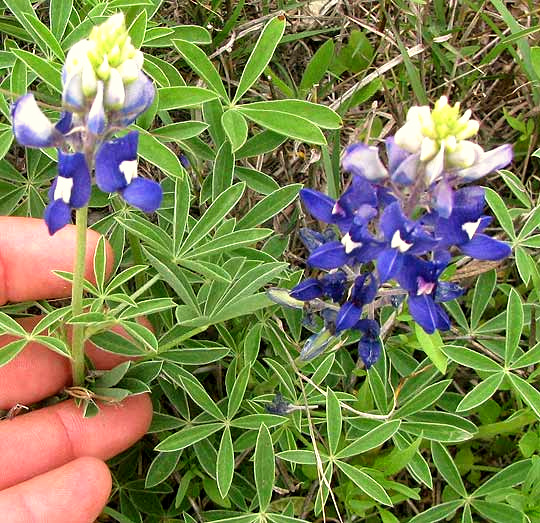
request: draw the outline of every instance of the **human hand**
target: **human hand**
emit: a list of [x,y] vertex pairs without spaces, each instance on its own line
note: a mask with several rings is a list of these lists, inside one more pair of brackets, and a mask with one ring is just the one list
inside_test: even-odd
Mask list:
[[[0,422],[0,520],[4,523],[52,522],[57,523],[92,523],[106,504],[111,488],[111,475],[104,461],[126,449],[144,435],[151,421],[152,407],[148,395],[130,397],[117,405],[102,405],[99,415],[84,420],[81,410],[70,400]],[[75,249],[75,229],[70,226],[50,237],[42,220],[12,217],[0,217],[0,303],[66,297],[70,295],[70,284],[51,273],[55,269],[71,271]],[[54,394],[71,382],[71,368],[67,359],[36,343],[31,343],[10,363],[0,368],[0,409],[9,409],[18,403],[28,405]],[[98,369],[114,368],[122,359],[87,343],[87,354]],[[93,254],[99,235],[89,230],[87,256],[87,278],[92,280],[92,264]],[[39,319],[29,318],[20,323],[31,330]],[[0,349],[14,338],[0,335]]]

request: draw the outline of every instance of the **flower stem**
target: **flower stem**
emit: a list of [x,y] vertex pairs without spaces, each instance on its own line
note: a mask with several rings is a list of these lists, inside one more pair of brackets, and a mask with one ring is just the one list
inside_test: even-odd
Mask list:
[[[76,254],[73,274],[72,297],[72,312],[73,316],[80,315],[83,311],[83,286],[85,274],[87,224],[88,206],[76,210]],[[72,332],[72,344],[71,346],[73,386],[83,386],[85,379],[85,364],[84,341],[84,326],[79,324],[74,324]]]

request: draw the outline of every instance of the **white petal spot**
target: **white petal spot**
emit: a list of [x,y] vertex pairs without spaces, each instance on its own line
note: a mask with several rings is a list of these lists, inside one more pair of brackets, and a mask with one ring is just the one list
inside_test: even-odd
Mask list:
[[58,176],[56,181],[56,185],[53,197],[53,200],[61,200],[68,204],[69,204],[72,190],[73,186],[73,178],[69,178]]
[[348,233],[341,239],[341,243],[344,245],[346,254],[350,254],[353,250],[364,245],[360,242],[354,242],[351,238],[349,233]]
[[411,243],[405,242],[401,237],[399,229],[394,233],[394,234],[391,241],[391,248],[397,248],[401,253],[405,253],[406,252],[411,248],[413,244]]
[[473,222],[467,222],[462,225],[462,229],[468,236],[471,241],[478,228],[480,224],[481,220],[481,218],[480,217],[477,221]]
[[137,177],[137,160],[126,161],[127,160],[120,163],[119,168],[120,172],[124,175],[127,184],[130,184],[133,179]]

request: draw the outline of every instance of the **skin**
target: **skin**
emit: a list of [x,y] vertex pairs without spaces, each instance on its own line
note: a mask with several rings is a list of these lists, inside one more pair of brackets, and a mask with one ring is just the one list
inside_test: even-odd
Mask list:
[[[70,400],[0,422],[0,453],[2,460],[0,471],[0,514],[3,523],[93,523],[107,502],[111,488],[111,475],[104,461],[128,448],[144,435],[151,421],[152,407],[148,395],[138,395],[114,405],[103,405],[99,414],[95,418],[83,419],[80,409]],[[69,225],[50,238],[43,220],[13,217],[0,217],[0,303],[66,297],[70,296],[70,284],[51,273],[53,269],[72,271],[75,248],[75,228]],[[0,368],[0,409],[8,409],[18,403],[28,405],[54,394],[70,383],[70,366],[68,360],[36,343],[31,343],[10,363]],[[86,352],[98,369],[110,369],[122,361],[119,357],[104,352],[88,343]],[[92,280],[92,259],[99,235],[89,230],[87,256],[87,279]],[[39,319],[30,317],[20,323],[30,330]],[[0,336],[0,348],[13,339],[8,336]],[[113,261],[112,252],[109,247],[108,260]]]

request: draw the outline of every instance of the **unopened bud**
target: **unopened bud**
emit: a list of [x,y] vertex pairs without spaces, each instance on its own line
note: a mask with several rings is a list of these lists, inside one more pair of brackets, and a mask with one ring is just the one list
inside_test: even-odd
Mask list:
[[133,59],[136,63],[139,70],[142,70],[144,61],[144,55],[140,50],[136,50],[134,54]]
[[429,138],[424,138],[421,143],[420,156],[420,160],[423,162],[428,161],[435,157],[439,149],[438,145],[436,141]]
[[483,153],[482,147],[470,141],[462,140],[453,152],[447,154],[448,167],[461,168],[466,168],[472,166]]
[[118,71],[124,83],[128,84],[134,81],[138,78],[139,72],[139,68],[135,60],[131,59],[125,61],[116,68]]
[[121,51],[119,46],[115,45],[107,55],[108,61],[111,67],[116,67],[120,64],[121,58]]
[[104,56],[103,61],[99,67],[97,71],[97,76],[101,79],[105,81],[108,80],[110,73],[110,67],[108,61],[107,56]]
[[104,105],[106,109],[119,110],[124,105],[125,97],[125,91],[123,82],[120,74],[117,69],[111,68],[109,78],[106,84],[104,95]]
[[87,59],[84,64],[82,70],[82,91],[85,97],[89,98],[94,96],[97,90],[97,78],[93,67],[89,60]]

